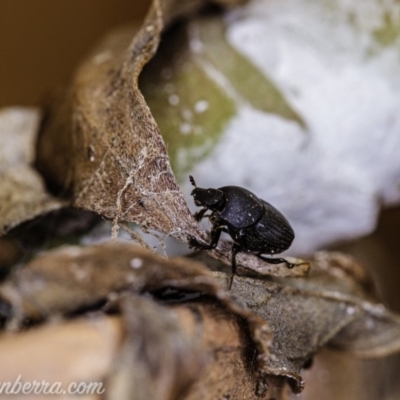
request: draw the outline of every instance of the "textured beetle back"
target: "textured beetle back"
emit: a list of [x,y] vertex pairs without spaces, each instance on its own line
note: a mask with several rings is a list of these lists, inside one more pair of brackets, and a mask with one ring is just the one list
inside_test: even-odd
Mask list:
[[289,248],[295,237],[293,229],[287,219],[274,207],[269,203],[263,200],[262,200],[264,207],[264,214],[255,227],[255,230],[265,241],[270,246],[274,253],[279,253]]
[[225,205],[220,214],[220,218],[225,221],[229,225],[236,229],[246,228],[247,227],[253,225],[262,217],[264,210],[263,204],[261,200],[251,192],[243,188],[234,186],[227,186],[219,188],[225,195],[226,200]]

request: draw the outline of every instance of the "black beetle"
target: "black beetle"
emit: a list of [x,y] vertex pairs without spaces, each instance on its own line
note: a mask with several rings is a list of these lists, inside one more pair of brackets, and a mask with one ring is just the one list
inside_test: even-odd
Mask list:
[[[241,252],[249,252],[253,253],[263,260],[273,264],[285,263],[288,268],[296,266],[283,258],[266,257],[261,254],[278,254],[289,248],[295,237],[294,232],[288,221],[277,209],[248,190],[238,186],[226,186],[216,189],[212,188],[206,189],[197,187],[193,177],[189,176],[190,181],[195,188],[191,193],[196,205],[203,208],[193,216],[199,221],[207,216],[212,224],[210,245],[201,243],[193,236],[189,236],[189,246],[205,250],[216,248],[222,231],[226,232],[233,238],[232,255],[232,273],[236,274],[236,253]],[[211,211],[210,215],[205,215],[207,210]]]

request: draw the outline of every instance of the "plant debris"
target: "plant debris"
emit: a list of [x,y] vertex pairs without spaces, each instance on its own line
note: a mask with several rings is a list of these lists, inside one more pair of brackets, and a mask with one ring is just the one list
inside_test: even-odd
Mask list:
[[[248,335],[249,339],[244,341],[253,358],[252,374],[258,386],[272,376],[288,381],[296,394],[303,389],[302,369],[321,348],[328,345],[368,357],[384,356],[400,350],[400,317],[388,311],[371,296],[367,277],[354,261],[340,254],[321,253],[312,261],[313,267],[308,278],[259,278],[235,276],[231,291],[226,290],[231,277],[225,272],[211,272],[202,264],[186,258],[163,259],[147,250],[127,244],[110,243],[99,246],[83,247],[65,247],[43,254],[10,275],[0,287],[0,311],[9,329],[15,330],[27,324],[77,315],[87,312],[121,310],[134,332],[132,340],[139,340],[138,326],[150,326],[147,335],[162,343],[169,338],[166,333],[157,338],[161,323],[172,326],[168,319],[145,317],[159,312],[159,306],[147,304],[145,300],[136,299],[138,294],[151,293],[156,300],[173,309],[189,308],[191,313],[203,313],[201,304],[212,304],[228,316],[242,322],[231,325],[225,340],[232,334],[242,337]],[[127,368],[138,368],[132,352],[121,352],[122,372],[116,369],[115,390],[119,393],[117,378]],[[166,293],[181,293],[173,302]],[[220,337],[217,328],[212,334]],[[136,346],[128,341],[127,347]],[[195,328],[188,328],[194,335]],[[132,355],[128,360],[124,353]],[[153,355],[148,357],[151,365]]]

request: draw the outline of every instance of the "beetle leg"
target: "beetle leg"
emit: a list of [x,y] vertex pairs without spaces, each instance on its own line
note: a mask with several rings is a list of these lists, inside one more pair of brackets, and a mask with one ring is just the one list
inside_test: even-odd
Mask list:
[[193,215],[196,221],[201,221],[204,216],[204,215],[207,210],[207,208],[205,208],[201,209],[201,210],[197,212]]
[[286,259],[282,258],[274,258],[262,256],[261,254],[257,254],[258,257],[263,260],[271,264],[279,264],[283,263],[287,266],[286,267],[290,269],[294,267],[296,265],[292,263],[289,263]]
[[234,276],[236,273],[237,267],[236,260],[236,256],[239,251],[240,253],[241,247],[236,243],[234,243],[232,247],[232,251],[231,255],[232,259],[232,272]]
[[219,226],[213,226],[211,232],[211,240],[210,244],[205,244],[198,241],[195,237],[191,236],[189,236],[189,246],[204,250],[210,250],[216,248],[217,245],[221,234],[221,231],[223,227],[218,225]]
[[236,274],[237,267],[236,260],[236,256],[239,251],[240,253],[241,247],[236,243],[234,243],[232,247],[231,260],[232,258],[232,275],[229,284],[229,289],[230,291],[233,283],[233,279]]

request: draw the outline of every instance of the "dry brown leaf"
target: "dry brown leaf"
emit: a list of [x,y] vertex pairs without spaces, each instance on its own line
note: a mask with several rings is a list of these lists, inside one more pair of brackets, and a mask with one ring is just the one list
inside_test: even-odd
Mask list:
[[44,319],[69,314],[90,308],[99,307],[109,300],[113,302],[118,293],[125,291],[140,293],[147,291],[153,292],[170,287],[209,295],[222,303],[230,312],[246,321],[250,334],[260,354],[267,354],[270,341],[270,333],[267,323],[221,289],[206,267],[187,259],[178,258],[168,261],[144,249],[127,244],[109,243],[101,246],[85,247],[66,247],[45,253],[29,263],[23,268],[12,273],[5,282],[0,285],[0,312],[6,319],[10,328],[16,329],[26,320],[37,322]]
[[[20,374],[25,382],[39,381],[60,382],[65,390],[71,382],[102,383],[103,396],[91,395],[79,396],[84,399],[106,398],[115,399],[161,399],[212,400],[225,397],[234,400],[277,399],[288,399],[289,389],[282,378],[268,377],[264,384],[258,379],[256,354],[241,321],[224,307],[214,301],[198,301],[161,306],[148,297],[139,297],[128,295],[119,302],[123,317],[112,317],[96,316],[71,322],[48,325],[25,332],[0,336],[0,348],[2,356],[0,375],[2,382],[14,382]],[[37,399],[56,397],[35,395]],[[25,398],[13,394],[12,398]]]
[[185,400],[203,400],[226,399],[235,400],[270,399],[283,400],[289,398],[291,391],[283,377],[268,376],[259,380],[257,353],[249,341],[248,332],[244,328],[243,322],[225,309],[220,304],[203,299],[200,301],[174,305],[173,309],[184,327],[190,331],[202,350],[207,356],[207,363],[199,376],[198,380],[190,390]]
[[[181,304],[171,304],[171,311],[146,299],[141,298],[125,297],[122,306],[127,333],[116,362],[116,367],[106,381],[106,398],[131,399],[162,399],[213,400],[222,396],[234,400],[268,399],[273,398],[282,400],[286,398],[290,390],[282,378],[267,377],[261,380],[257,368],[257,355],[242,321],[215,301],[197,301]],[[189,345],[188,338],[190,338],[192,349]],[[190,387],[196,377],[196,383]]]
[[20,223],[64,206],[62,201],[53,197],[47,192],[42,178],[31,166],[34,159],[35,143],[40,115],[37,109],[16,108],[7,108],[0,111],[0,231],[0,236]]
[[[110,38],[81,65],[76,74],[71,94],[60,113],[67,113],[54,121],[50,118],[46,129],[42,131],[39,143],[37,164],[45,176],[64,188],[69,187],[73,193],[73,204],[96,212],[118,223],[119,220],[131,221],[185,240],[188,233],[202,234],[189,211],[173,175],[165,146],[155,121],[138,87],[138,77],[143,67],[155,53],[165,24],[174,16],[188,10],[196,10],[208,1],[159,1],[155,0],[143,25],[130,42],[126,43],[129,33]],[[55,153],[61,157],[55,169],[52,161]]]
[[398,375],[400,368],[400,358],[398,354],[387,358],[382,358],[371,360],[362,359],[354,357],[351,353],[337,351],[330,349],[323,349],[314,359],[312,368],[303,372],[307,383],[301,397],[308,400],[318,400],[322,399],[326,400],[349,399],[375,400],[377,399],[394,400],[398,399],[400,391],[400,383],[398,379]]
[[124,341],[120,349],[112,371],[108,376],[106,382],[107,386],[105,398],[109,399],[162,400],[172,400],[182,398],[196,379],[205,361],[204,356],[194,344],[189,336],[183,332],[176,314],[157,304],[149,298],[127,296],[120,300],[120,306],[123,316],[125,330]]
[[182,258],[167,260],[147,250],[129,244],[109,242],[100,246],[81,247],[75,246],[67,246],[43,253],[30,262],[23,268],[15,270],[0,286],[0,297],[4,303],[11,306],[9,318],[21,321],[27,318],[33,321],[39,321],[49,316],[67,314],[82,308],[88,308],[105,301],[110,294],[128,289],[135,292],[152,291],[165,287],[172,287],[201,292],[216,297],[235,312],[234,304],[229,300],[229,295],[220,288],[208,269],[199,263]]
[[[191,332],[196,343],[201,343],[211,353],[216,370],[211,366],[204,378],[206,383],[212,384],[211,399],[217,391],[223,390],[227,393],[232,393],[232,399],[253,399],[256,386],[260,392],[266,392],[267,382],[273,384],[270,391],[283,392],[275,386],[273,378],[268,378],[259,367],[259,355],[267,355],[271,337],[267,323],[220,288],[208,270],[200,264],[186,259],[165,260],[141,248],[125,244],[110,243],[105,245],[85,248],[68,247],[43,254],[20,270],[14,272],[0,287],[0,313],[8,319],[10,327],[16,328],[23,320],[38,321],[44,318],[52,319],[85,310],[99,308],[108,299],[108,309],[122,309],[127,333],[120,357],[110,381],[111,398],[116,398],[114,394],[123,392],[129,395],[134,388],[132,374],[128,381],[123,377],[134,368],[141,370],[140,358],[142,353],[135,350],[137,343],[149,343],[149,354],[145,357],[149,371],[136,372],[139,381],[144,379],[144,375],[150,374],[154,385],[144,385],[141,398],[166,398],[184,390],[194,380],[191,374],[185,381],[181,367],[187,374],[190,369],[184,366],[187,361],[182,354],[193,364],[190,353],[179,347],[173,347],[174,351],[164,353],[176,339],[182,345],[182,340],[168,335],[177,329],[178,321],[167,321],[166,311],[153,304],[147,304],[146,300],[132,299],[132,294],[145,292],[160,293],[163,289],[174,288],[186,292],[199,292],[202,296],[207,295],[209,300],[199,297],[200,305],[188,307],[192,316],[189,322],[183,323],[186,332]],[[160,370],[154,375],[154,357],[158,360],[164,357],[170,374],[172,359],[177,361],[176,374],[165,375],[166,371]],[[226,382],[218,378],[219,370],[228,368],[232,362],[232,373],[225,372]],[[243,398],[244,390],[241,383],[252,390]],[[228,354],[220,358],[221,345]],[[226,327],[222,328],[221,312],[224,316]],[[239,381],[234,371],[244,373]],[[251,354],[251,364],[246,359],[248,350]],[[211,332],[203,327],[213,325]],[[279,387],[284,387],[284,381],[279,381]],[[192,398],[198,398],[198,394],[194,393]],[[188,314],[180,310],[179,315]],[[161,387],[164,397],[158,391]],[[213,311],[205,312],[208,307]]]
[[[208,240],[206,233],[193,218],[172,172],[165,145],[155,121],[138,87],[138,78],[144,66],[155,54],[163,30],[175,17],[190,14],[210,2],[203,0],[179,0],[160,1],[154,0],[143,26],[133,35],[134,30],[124,30],[108,37],[78,69],[70,93],[66,95],[63,102],[54,102],[59,107],[50,113],[43,126],[38,143],[37,166],[52,184],[61,188],[62,192],[69,191],[74,205],[97,213],[114,221],[113,237],[118,234],[118,221],[134,222],[146,229],[153,229],[186,242],[189,235]],[[276,274],[280,276],[302,276],[308,272],[308,265],[303,264],[290,270],[283,265],[269,265],[257,258],[248,254],[238,254],[237,263],[264,274]],[[230,245],[221,242],[217,249],[210,252],[214,257],[230,264]],[[215,1],[224,5],[242,4],[243,0]]]
[[[370,357],[384,356],[400,351],[400,317],[386,309],[383,305],[376,302],[369,292],[371,284],[363,270],[351,258],[339,253],[324,253],[320,252],[313,261],[310,273],[307,278],[287,279],[274,278],[263,280],[236,276],[233,281],[232,292],[243,299],[250,308],[267,321],[273,331],[273,339],[269,354],[264,358],[265,368],[269,373],[288,377],[295,392],[300,392],[305,384],[300,375],[303,367],[321,347],[328,345],[352,352],[359,356]],[[230,279],[229,274],[215,272],[224,285],[228,287]]]
[[[176,399],[185,392],[197,377],[204,362],[203,356],[189,334],[180,327],[180,322],[175,313],[157,304],[150,298],[132,296],[121,299],[122,318],[98,316],[69,323],[65,323],[32,330],[26,333],[0,336],[0,347],[2,355],[2,363],[0,367],[1,382],[14,382],[19,379],[23,382],[48,382],[50,386],[59,381],[62,389],[67,391],[71,384],[85,382],[94,389],[92,395],[86,393],[83,399],[105,398],[114,399],[161,400]],[[55,398],[60,396],[50,396],[40,392],[35,398]],[[104,392],[102,397],[94,390],[97,383],[100,393]],[[20,397],[13,394],[12,398],[25,398],[20,392]],[[77,398],[70,393],[69,398]],[[3,388],[3,395],[8,388]]]
[[[7,317],[9,325],[14,328],[26,320],[36,321],[100,307],[108,301],[112,304],[119,299],[121,293],[160,293],[169,288],[182,291],[196,292],[210,296],[221,303],[227,311],[246,321],[247,329],[258,352],[257,363],[261,376],[268,374],[288,379],[295,393],[301,391],[304,383],[300,375],[301,369],[320,348],[328,344],[366,356],[380,356],[389,354],[400,349],[400,318],[372,300],[367,291],[371,284],[361,269],[348,258],[337,254],[322,253],[315,259],[311,274],[308,278],[284,279],[280,278],[260,279],[238,276],[234,278],[232,292],[226,292],[219,287],[209,271],[200,264],[186,259],[178,258],[168,261],[140,248],[125,244],[110,243],[101,246],[84,248],[67,247],[46,253],[29,263],[25,268],[15,272],[0,286],[0,312]],[[223,286],[228,287],[230,280],[230,273],[217,272],[217,277]]]

